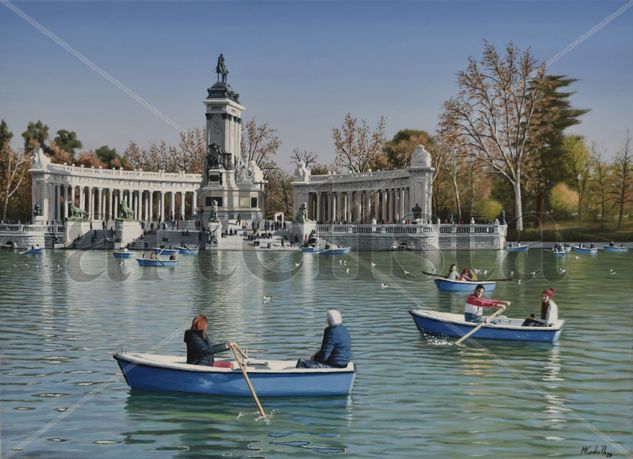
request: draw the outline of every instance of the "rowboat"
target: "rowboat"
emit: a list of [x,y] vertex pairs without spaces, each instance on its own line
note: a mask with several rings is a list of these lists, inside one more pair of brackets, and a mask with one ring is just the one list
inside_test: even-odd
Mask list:
[[505,249],[509,252],[526,252],[529,250],[529,246],[527,245],[519,245],[515,246],[509,246]]
[[33,247],[24,251],[20,252],[20,254],[27,255],[39,255],[43,254],[43,250],[45,250],[41,247]]
[[584,247],[576,246],[572,246],[573,251],[577,253],[584,254],[589,254],[593,255],[597,254],[598,249],[596,248]]
[[137,258],[137,263],[138,261],[139,266],[152,267],[169,267],[174,268],[177,264],[177,260],[163,260],[159,259],[141,258]]
[[605,245],[602,249],[606,252],[616,252],[620,253],[629,251],[628,250],[628,247],[620,246],[621,247],[611,246]]
[[434,279],[435,284],[439,291],[446,292],[473,292],[477,285],[482,285],[486,291],[493,290],[496,286],[496,281],[466,281],[454,280],[438,277]]
[[[489,324],[485,325],[472,335],[473,338],[523,341],[554,342],[558,340],[565,320],[559,320],[553,325],[549,327],[539,327],[521,326],[525,319],[514,319],[501,316],[495,319]],[[425,334],[453,337],[461,337],[473,330],[479,324],[465,321],[463,314],[457,314],[418,309],[409,311],[420,333]]]
[[[161,355],[124,352],[113,355],[119,366],[129,386],[133,389],[153,390],[167,392],[181,392],[230,396],[251,396],[237,361],[215,361],[214,366],[192,365],[186,363],[186,358],[182,356]],[[296,368],[296,360],[265,360],[247,359],[246,368],[251,382],[258,396],[299,396],[303,397],[345,395],[350,394],[355,377],[354,363],[350,363],[344,368],[318,368],[314,369]]]
[[176,250],[177,248],[179,254],[184,255],[198,256],[199,249],[197,248],[180,247],[176,247]]
[[124,259],[131,258],[134,254],[134,253],[126,249],[122,249],[120,250],[116,250],[113,252],[113,256],[118,259]]
[[351,247],[338,247],[336,248],[331,248],[322,250],[318,253],[321,255],[328,255],[332,256],[337,255],[346,255],[350,253]]
[[308,246],[306,247],[302,247],[302,252],[305,253],[318,253],[326,249],[322,248],[324,247],[314,246]]
[[558,250],[554,249],[552,249],[552,253],[555,255],[560,256],[566,255],[567,252],[563,249],[562,248]]
[[153,251],[155,254],[160,255],[164,255],[168,256],[173,254],[177,254],[178,252],[178,250],[174,249],[170,249],[162,248],[164,249],[158,248],[154,248]]

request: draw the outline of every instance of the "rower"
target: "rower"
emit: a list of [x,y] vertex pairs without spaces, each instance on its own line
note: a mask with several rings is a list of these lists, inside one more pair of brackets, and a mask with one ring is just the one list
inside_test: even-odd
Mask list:
[[486,318],[483,314],[483,308],[505,308],[510,305],[511,302],[491,299],[484,299],[483,297],[485,290],[484,285],[477,285],[473,293],[467,298],[464,311],[464,320],[470,322],[485,322]]

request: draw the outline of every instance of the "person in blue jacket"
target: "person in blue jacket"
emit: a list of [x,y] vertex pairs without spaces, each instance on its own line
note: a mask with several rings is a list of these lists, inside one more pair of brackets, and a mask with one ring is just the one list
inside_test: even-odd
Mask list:
[[346,367],[351,360],[351,338],[347,329],[342,323],[342,317],[339,311],[330,309],[327,313],[327,326],[324,331],[321,349],[308,359],[299,359],[297,363],[297,368],[326,368],[331,367],[342,368]]

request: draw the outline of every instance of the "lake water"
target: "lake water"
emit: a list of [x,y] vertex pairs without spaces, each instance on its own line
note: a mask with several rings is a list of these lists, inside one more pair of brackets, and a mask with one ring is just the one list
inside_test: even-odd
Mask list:
[[[354,457],[487,456],[509,457],[580,456],[596,449],[621,457],[632,451],[633,373],[633,253],[556,257],[537,249],[523,255],[500,252],[354,253],[344,258],[286,253],[227,252],[201,253],[199,257],[181,257],[177,269],[140,268],[132,258],[121,265],[107,252],[48,252],[38,258],[0,251],[0,342],[2,347],[0,456],[62,458],[87,457],[320,457],[340,454]],[[264,398],[261,403],[273,415],[266,421],[259,420],[253,400],[129,391],[111,354],[124,348],[134,351],[184,355],[183,333],[196,313],[207,314],[212,341],[235,340],[257,358],[297,359],[316,351],[320,344],[327,309],[339,308],[352,335],[357,376],[352,396],[317,399]],[[479,341],[460,348],[445,340],[422,337],[408,314],[409,308],[422,307],[462,313],[465,295],[438,293],[425,271],[444,271],[454,262],[488,271],[494,278],[513,273],[521,282],[499,282],[493,296],[513,301],[507,316],[524,317],[540,309],[540,291],[552,285],[561,318],[567,320],[559,343],[553,345]],[[261,301],[264,295],[273,297],[267,305]]]

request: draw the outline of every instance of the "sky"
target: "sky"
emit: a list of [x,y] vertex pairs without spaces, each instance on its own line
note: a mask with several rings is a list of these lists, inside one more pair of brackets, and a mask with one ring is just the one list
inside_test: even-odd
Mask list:
[[[406,128],[435,132],[443,102],[457,93],[456,73],[466,67],[468,57],[480,58],[485,39],[502,50],[509,41],[522,49],[529,48],[539,61],[547,61],[623,6],[633,2],[604,0],[420,1],[189,1],[114,1],[14,1],[10,3],[43,27],[39,29],[7,7],[8,0],[0,0],[0,117],[8,123],[17,146],[29,121],[40,120],[50,126],[51,139],[59,128],[76,131],[85,148],[95,149],[104,144],[117,148],[120,154],[131,140],[143,145],[162,140],[176,144],[179,126],[187,128],[203,127],[205,89],[216,81],[215,68],[218,55],[223,52],[229,72],[228,81],[239,94],[245,108],[244,118],[268,123],[283,141],[277,157],[279,165],[290,170],[289,158],[294,148],[312,150],[324,164],[334,160],[332,128],[340,126],[348,112],[374,126],[382,115],[387,119],[387,138]],[[577,78],[572,102],[576,107],[592,109],[571,132],[582,135],[613,158],[633,124],[633,8],[628,9],[549,66],[549,72]],[[63,40],[64,47],[41,31],[46,30]],[[121,82],[117,88],[104,74]]]

